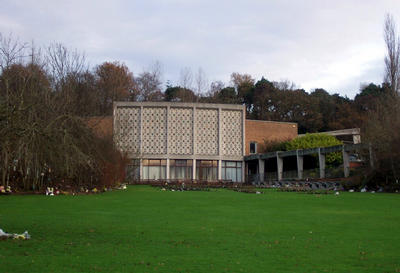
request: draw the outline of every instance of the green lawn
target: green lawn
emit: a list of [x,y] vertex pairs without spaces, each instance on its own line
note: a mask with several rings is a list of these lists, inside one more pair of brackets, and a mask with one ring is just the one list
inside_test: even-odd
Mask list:
[[225,190],[216,190],[208,192],[166,192],[147,186],[131,186],[126,190],[86,196],[0,196],[0,228],[7,232],[22,232],[27,229],[33,238],[28,241],[9,240],[0,242],[0,272],[305,272],[400,272],[400,194],[342,193],[338,196],[278,192],[270,190],[261,195],[241,193]]

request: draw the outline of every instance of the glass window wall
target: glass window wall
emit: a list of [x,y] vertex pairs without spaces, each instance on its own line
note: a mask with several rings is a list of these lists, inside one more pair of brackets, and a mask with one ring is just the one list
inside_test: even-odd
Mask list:
[[218,161],[216,160],[197,160],[196,163],[196,179],[201,180],[214,181],[218,179]]
[[143,160],[143,175],[142,179],[149,179],[153,180],[160,179],[166,179],[166,160],[162,159],[148,159],[150,160],[144,159],[146,160]]
[[241,182],[242,180],[242,162],[238,161],[222,161],[222,179],[225,180],[230,180],[233,182]]
[[193,161],[191,160],[170,160],[170,179],[192,179],[192,166]]

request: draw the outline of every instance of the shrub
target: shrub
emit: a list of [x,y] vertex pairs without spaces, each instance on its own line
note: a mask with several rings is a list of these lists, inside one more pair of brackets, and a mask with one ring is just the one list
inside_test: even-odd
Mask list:
[[[290,150],[305,149],[311,148],[326,147],[338,145],[342,145],[343,143],[334,137],[326,134],[318,133],[311,134],[306,134],[305,136],[299,137],[285,143],[285,150]],[[337,165],[342,163],[342,156],[340,152],[332,153],[326,155],[326,165]]]
[[284,141],[274,140],[266,140],[266,138],[260,148],[260,152],[263,153],[271,152],[276,151],[285,151],[286,149],[286,144],[288,141],[289,140]]

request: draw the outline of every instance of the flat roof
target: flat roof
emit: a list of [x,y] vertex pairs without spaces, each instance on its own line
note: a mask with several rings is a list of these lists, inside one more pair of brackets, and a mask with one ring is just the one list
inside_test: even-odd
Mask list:
[[265,123],[277,123],[290,124],[297,125],[297,123],[295,122],[291,122],[277,121],[261,120],[246,119],[246,121],[262,122]]
[[164,102],[166,101],[158,102],[152,102],[146,101],[144,102],[114,102],[114,108],[117,107],[142,107],[140,106],[147,107],[169,107],[192,108],[196,107],[197,108],[208,108],[217,109],[222,108],[220,109],[239,110],[245,110],[245,105],[237,104],[223,104],[203,103],[199,103],[177,102]]

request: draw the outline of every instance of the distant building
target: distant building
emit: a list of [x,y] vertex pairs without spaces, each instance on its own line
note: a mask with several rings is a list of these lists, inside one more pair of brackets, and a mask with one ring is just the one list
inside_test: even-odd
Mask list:
[[245,119],[246,111],[244,105],[165,102],[115,102],[113,114],[113,137],[118,148],[127,154],[132,161],[128,169],[128,176],[137,179],[178,179],[215,180],[229,180],[235,182],[240,182],[244,181],[246,170],[243,159],[246,154],[257,153],[257,147],[263,143],[264,139],[275,140],[284,140],[291,139],[297,136],[297,124],[247,120]]

